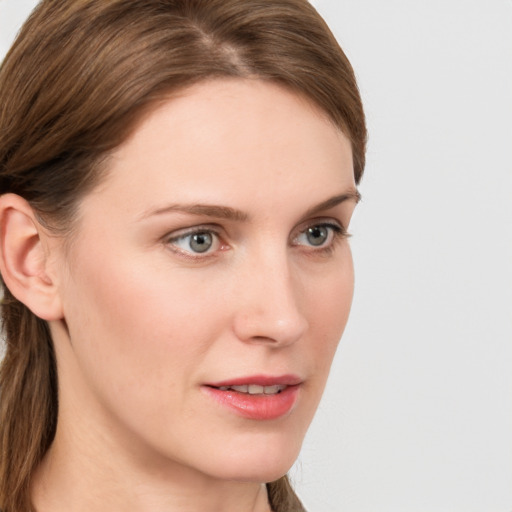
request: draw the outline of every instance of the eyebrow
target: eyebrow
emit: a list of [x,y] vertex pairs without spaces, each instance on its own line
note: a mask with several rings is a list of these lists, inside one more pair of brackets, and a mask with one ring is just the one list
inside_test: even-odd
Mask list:
[[248,221],[248,215],[240,210],[225,206],[202,204],[192,204],[188,205],[180,204],[173,204],[165,207],[156,209],[144,214],[142,217],[146,218],[151,216],[165,214],[174,212],[191,214],[193,215],[211,217],[241,222]]
[[[240,210],[225,206],[204,204],[172,204],[143,214],[141,218],[147,218],[155,215],[159,215],[176,212],[222,219],[238,222],[246,222],[249,218],[248,214]],[[361,199],[361,195],[356,189],[352,189],[345,193],[334,196],[307,210],[303,217],[305,218],[326,210],[330,209],[345,201],[354,200],[357,204]]]
[[323,211],[328,210],[342,203],[347,201],[352,200],[357,204],[361,201],[361,195],[357,189],[354,189],[342,194],[334,196],[319,204],[314,206],[307,210],[303,217],[306,218],[314,215]]

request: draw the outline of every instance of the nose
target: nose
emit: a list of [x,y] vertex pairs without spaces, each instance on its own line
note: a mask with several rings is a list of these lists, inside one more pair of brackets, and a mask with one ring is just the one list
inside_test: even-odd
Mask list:
[[304,290],[301,290],[300,279],[293,275],[285,258],[269,257],[265,261],[261,258],[249,265],[247,271],[243,273],[237,287],[238,293],[237,306],[233,322],[233,329],[237,337],[244,342],[257,343],[267,343],[277,347],[289,345],[299,340],[308,329],[308,322],[301,309],[300,303],[304,303]]

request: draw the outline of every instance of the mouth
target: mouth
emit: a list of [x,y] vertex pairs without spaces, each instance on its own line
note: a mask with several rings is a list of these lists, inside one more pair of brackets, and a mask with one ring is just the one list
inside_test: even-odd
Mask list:
[[257,420],[272,420],[288,415],[297,403],[302,382],[297,376],[267,377],[260,376],[232,380],[202,386],[204,392],[225,410],[248,419]]
[[221,386],[214,389],[218,389],[221,391],[233,391],[246,394],[253,395],[275,395],[280,393],[289,387],[285,385],[277,385],[265,386],[254,384],[249,385],[245,385]]

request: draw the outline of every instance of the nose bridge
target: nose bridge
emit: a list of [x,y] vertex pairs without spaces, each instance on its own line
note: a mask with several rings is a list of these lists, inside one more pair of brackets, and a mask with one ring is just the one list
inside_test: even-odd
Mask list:
[[245,263],[244,281],[240,287],[240,299],[235,321],[235,330],[238,337],[245,341],[269,342],[280,345],[286,345],[298,340],[304,334],[308,326],[306,318],[301,310],[300,283],[299,277],[293,269],[286,249],[266,249],[252,255]]

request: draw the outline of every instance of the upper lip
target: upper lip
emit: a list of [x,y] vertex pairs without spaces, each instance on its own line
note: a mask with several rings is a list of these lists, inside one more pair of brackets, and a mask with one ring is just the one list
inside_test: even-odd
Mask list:
[[250,385],[269,386],[278,385],[291,386],[300,384],[304,381],[299,377],[295,375],[290,374],[288,375],[273,376],[265,375],[258,375],[234,378],[221,381],[208,383],[207,386],[216,387],[224,387]]

